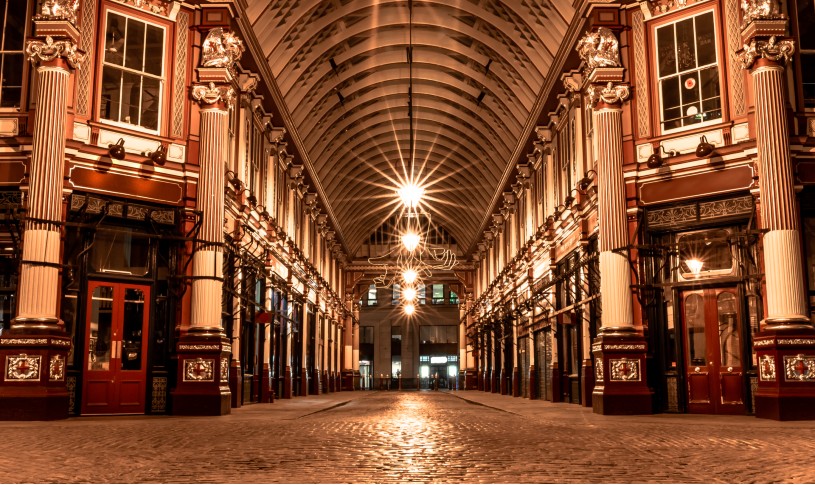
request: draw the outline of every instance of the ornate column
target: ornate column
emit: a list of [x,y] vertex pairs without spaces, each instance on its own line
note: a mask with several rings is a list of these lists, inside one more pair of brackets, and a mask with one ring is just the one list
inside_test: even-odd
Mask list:
[[354,340],[353,323],[350,312],[343,308],[340,314],[342,318],[343,328],[343,342],[344,346],[342,372],[343,375],[342,390],[349,391],[355,390],[354,382],[353,361],[353,346]]
[[194,244],[191,297],[191,313],[189,325],[177,342],[178,368],[177,387],[172,391],[174,415],[222,415],[230,413],[229,371],[231,346],[223,332],[222,319],[225,165],[227,159],[229,122],[228,107],[235,94],[233,87],[234,77],[233,68],[243,51],[242,42],[233,34],[216,28],[211,30],[202,44],[202,59],[198,72],[199,84],[193,86],[192,97],[199,104],[200,114],[199,155],[199,177],[197,199],[197,208],[201,213],[201,226],[198,240]]
[[293,370],[292,366],[293,334],[293,304],[291,300],[293,295],[291,285],[291,271],[289,268],[289,274],[286,286],[285,297],[283,301],[281,310],[285,316],[281,334],[285,356],[284,355],[282,396],[285,400],[293,398]]
[[65,377],[67,355],[72,343],[59,316],[61,252],[60,227],[62,222],[65,146],[69,82],[72,71],[79,68],[86,58],[76,49],[79,33],[75,26],[75,6],[63,6],[62,15],[39,15],[35,17],[34,37],[26,42],[26,52],[33,65],[37,65],[37,101],[34,121],[22,250],[22,260],[18,290],[17,316],[0,340],[0,361],[4,364],[0,379],[0,420],[47,420],[68,418],[69,399]]
[[815,332],[809,320],[802,260],[801,238],[794,186],[793,168],[790,157],[784,85],[786,81],[785,64],[791,57],[794,50],[794,41],[784,38],[788,21],[780,14],[776,2],[768,0],[755,0],[742,3],[744,23],[741,35],[745,47],[738,55],[743,68],[749,70],[752,78],[755,107],[755,126],[761,202],[761,223],[766,232],[763,237],[763,249],[766,284],[767,315],[754,339],[753,344],[759,364],[758,390],[755,394],[755,413],[757,417],[781,420],[815,419]]
[[351,304],[353,311],[352,323],[354,327],[353,336],[353,362],[352,360],[355,387],[359,388],[360,386],[359,356],[360,336],[360,319],[359,321],[360,308],[358,303],[355,302]]
[[600,288],[603,308],[600,334],[591,347],[597,361],[596,372],[597,379],[592,398],[594,412],[602,414],[638,414],[651,413],[651,392],[647,387],[645,375],[645,357],[646,343],[641,333],[634,328],[633,317],[630,265],[625,253],[616,252],[628,246],[625,186],[622,168],[624,162],[622,131],[623,102],[629,97],[629,87],[623,83],[624,70],[619,61],[618,40],[609,29],[603,27],[586,34],[578,44],[577,49],[586,67],[589,100],[594,109],[594,128],[598,142],[598,204]]

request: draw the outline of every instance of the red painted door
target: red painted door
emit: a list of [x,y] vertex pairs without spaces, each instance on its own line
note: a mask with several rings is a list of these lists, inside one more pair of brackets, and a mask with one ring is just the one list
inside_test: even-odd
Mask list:
[[146,353],[149,316],[149,286],[125,283],[91,282],[88,288],[89,295],[87,312],[82,401],[82,414],[140,414],[145,412],[146,369],[147,365]]
[[744,379],[741,354],[741,307],[735,288],[716,288],[682,292],[681,297],[686,369],[688,392],[688,411],[692,413],[723,414],[741,414],[745,412],[743,397]]

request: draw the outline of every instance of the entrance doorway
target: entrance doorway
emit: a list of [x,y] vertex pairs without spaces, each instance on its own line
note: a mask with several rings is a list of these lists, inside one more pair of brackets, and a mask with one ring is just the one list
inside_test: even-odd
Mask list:
[[745,413],[744,396],[744,381],[742,363],[742,313],[735,287],[682,291],[681,298],[682,314],[688,394],[688,411],[692,413],[723,414],[741,414]]
[[93,281],[89,283],[84,361],[82,404],[82,414],[141,414],[145,412],[146,377],[147,355],[146,351],[149,316],[150,287],[145,285]]

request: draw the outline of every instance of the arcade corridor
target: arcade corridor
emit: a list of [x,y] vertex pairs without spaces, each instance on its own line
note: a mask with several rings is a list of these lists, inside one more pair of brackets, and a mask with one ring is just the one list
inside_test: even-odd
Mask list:
[[589,409],[541,401],[522,400],[483,392],[393,392],[344,392],[279,401],[273,405],[246,406],[222,418],[164,417],[80,417],[58,422],[0,423],[0,432],[15,451],[0,462],[0,482],[163,482],[406,483],[410,482],[497,483],[635,482],[712,483],[813,483],[815,470],[802,459],[815,453],[815,422],[791,423],[722,416],[664,415],[625,417],[595,415]]

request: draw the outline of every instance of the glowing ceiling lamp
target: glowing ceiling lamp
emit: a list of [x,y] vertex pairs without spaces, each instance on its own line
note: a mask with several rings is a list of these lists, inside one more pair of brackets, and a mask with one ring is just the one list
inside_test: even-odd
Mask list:
[[402,290],[401,295],[402,293],[402,298],[407,302],[411,302],[415,300],[417,296],[417,291],[415,288],[411,287],[407,287]]
[[420,237],[418,233],[411,231],[409,231],[401,235],[401,241],[407,251],[413,253],[419,245],[420,241]]
[[700,275],[702,268],[704,264],[701,260],[695,258],[693,259],[689,259],[685,261],[686,264],[691,271],[695,278]]
[[408,209],[415,209],[419,204],[424,193],[424,189],[412,182],[410,182],[399,188],[397,192],[401,200],[404,207]]
[[413,314],[415,311],[415,307],[413,304],[409,303],[404,306],[404,313],[409,316],[413,315]]
[[413,284],[416,280],[418,276],[417,271],[412,268],[406,268],[402,273],[402,279],[404,284],[409,285]]

